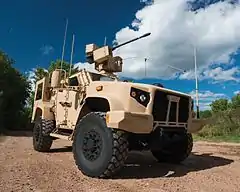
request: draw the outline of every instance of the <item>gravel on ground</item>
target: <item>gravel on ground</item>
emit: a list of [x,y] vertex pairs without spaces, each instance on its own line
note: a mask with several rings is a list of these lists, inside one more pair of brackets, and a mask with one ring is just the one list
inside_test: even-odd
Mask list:
[[59,140],[54,141],[51,151],[47,153],[40,153],[33,150],[32,145],[32,139],[31,135],[18,136],[17,134],[10,136],[1,136],[0,141],[0,192],[18,191],[25,192],[31,191],[42,192],[69,192],[73,191],[86,192],[97,192],[101,191],[108,192],[144,192],[142,191],[151,192],[218,192],[222,191],[227,192],[240,192],[240,145],[199,142],[194,143],[194,147],[191,156],[180,165],[161,164],[156,162],[152,155],[146,152],[131,152],[125,166],[122,170],[115,178],[109,179],[95,179],[84,176],[77,168],[74,162],[72,153],[71,143],[67,141]]

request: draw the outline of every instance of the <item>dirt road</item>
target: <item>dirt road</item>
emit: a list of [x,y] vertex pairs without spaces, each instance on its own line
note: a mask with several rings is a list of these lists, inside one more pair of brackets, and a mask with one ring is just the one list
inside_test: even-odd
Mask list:
[[240,192],[240,146],[230,145],[211,145],[204,143],[195,143],[192,155],[181,165],[158,164],[152,156],[147,153],[143,157],[143,153],[132,153],[127,161],[126,166],[117,178],[105,180],[94,179],[83,176],[80,171],[76,168],[71,151],[70,143],[59,140],[54,143],[51,152],[47,153],[39,153],[32,150],[32,137],[9,136],[0,139],[0,192],[18,191],[25,192],[31,191],[42,192],[63,192],[77,191],[98,192],[102,191],[106,192],[110,191],[139,192],[143,191],[152,192],[178,191],[183,192],[211,192],[227,191],[236,192]]

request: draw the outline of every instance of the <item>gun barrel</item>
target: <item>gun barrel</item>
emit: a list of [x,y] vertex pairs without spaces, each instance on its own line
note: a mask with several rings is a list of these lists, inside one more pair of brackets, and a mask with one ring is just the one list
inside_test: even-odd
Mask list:
[[112,50],[114,50],[129,43],[133,42],[142,38],[149,36],[151,33],[147,33],[141,36],[128,41],[118,45],[112,48]]

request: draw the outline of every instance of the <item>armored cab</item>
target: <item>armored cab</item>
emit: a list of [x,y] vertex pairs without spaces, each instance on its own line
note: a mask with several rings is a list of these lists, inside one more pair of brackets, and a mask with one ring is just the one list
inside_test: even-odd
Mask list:
[[[124,164],[128,156],[128,152],[132,150],[150,150],[153,155],[158,161],[179,163],[186,159],[191,152],[193,145],[192,133],[198,131],[204,126],[203,122],[193,118],[193,102],[190,95],[164,88],[163,86],[158,84],[152,85],[120,81],[113,73],[122,72],[122,58],[119,56],[113,56],[113,51],[122,46],[147,36],[151,34],[148,33],[144,35],[113,47],[107,45],[100,47],[94,44],[90,44],[86,45],[86,58],[90,65],[95,64],[96,73],[82,68],[79,72],[68,77],[62,75],[63,70],[56,69],[51,75],[51,79],[45,77],[41,80],[37,82],[36,87],[32,120],[35,124],[33,132],[33,146],[36,151],[46,152],[50,150],[52,143],[55,139],[63,139],[72,141],[74,159],[77,166],[82,173],[88,176],[102,178],[110,177],[116,174]],[[102,77],[109,80],[102,80]]]

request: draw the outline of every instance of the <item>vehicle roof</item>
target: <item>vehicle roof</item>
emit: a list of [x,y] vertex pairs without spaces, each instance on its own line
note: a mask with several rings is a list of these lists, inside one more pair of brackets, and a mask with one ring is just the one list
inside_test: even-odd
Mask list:
[[154,85],[141,83],[131,83],[133,84],[148,88],[150,87],[160,89],[170,93],[174,93],[189,97],[191,97],[191,95],[189,95],[189,94],[174,90],[166,88],[160,87]]
[[[143,83],[129,82],[128,83],[141,86],[147,88],[151,87],[155,89],[158,88],[156,89],[160,89],[170,93],[174,93],[185,96],[190,97],[192,96],[190,95],[189,94],[174,90],[165,88],[166,87],[159,87],[155,85],[147,84]],[[83,68],[78,69],[81,71],[81,70],[85,70],[91,73],[104,76],[108,76],[101,73],[96,70]],[[69,78],[76,76],[79,73],[74,73],[76,74],[71,75]],[[122,82],[121,80],[120,82]]]

